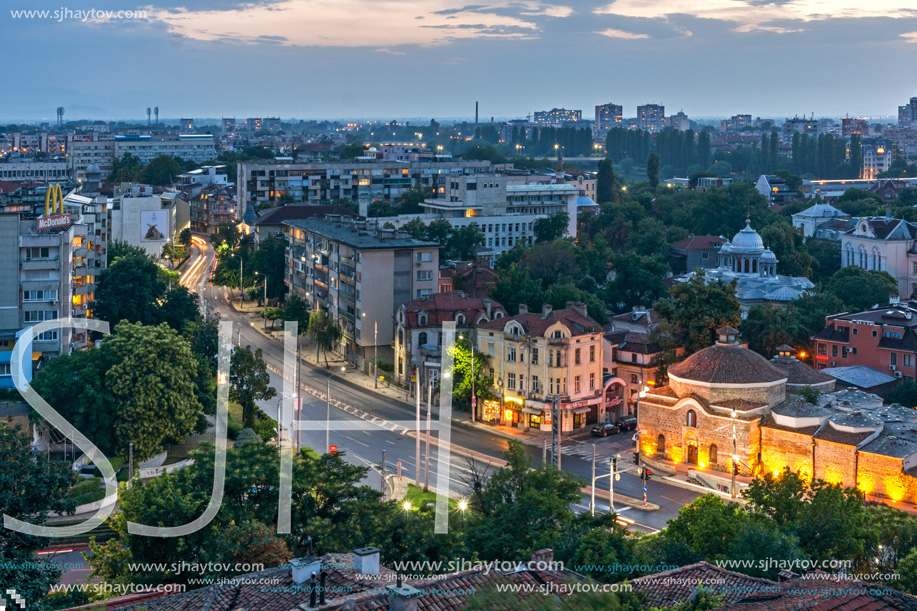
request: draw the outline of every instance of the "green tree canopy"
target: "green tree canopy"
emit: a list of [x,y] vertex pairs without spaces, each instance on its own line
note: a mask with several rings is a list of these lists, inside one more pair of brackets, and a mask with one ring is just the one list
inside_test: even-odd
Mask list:
[[128,254],[118,260],[99,275],[95,295],[95,318],[107,321],[114,327],[122,320],[151,324],[157,322],[158,317],[157,308],[159,301],[166,295],[167,285],[160,275],[160,268],[148,257],[138,254]]
[[550,242],[562,238],[566,235],[570,219],[569,214],[565,211],[556,212],[544,218],[537,219],[534,223],[533,229],[535,237],[537,243]]
[[890,296],[897,294],[897,283],[886,271],[866,270],[856,266],[847,266],[842,268],[831,277],[825,286],[827,290],[841,300],[848,311],[857,312],[871,308],[876,304],[880,305],[887,304]]
[[260,411],[255,402],[268,400],[276,396],[276,389],[270,386],[270,377],[268,373],[266,364],[263,359],[263,350],[259,348],[253,352],[249,346],[234,348],[231,356],[230,383],[230,399],[240,404],[242,408],[243,426],[253,428],[256,424],[256,417]]
[[687,281],[673,286],[668,297],[660,299],[654,307],[661,320],[658,328],[663,336],[667,335],[676,341],[676,345],[683,345],[689,354],[712,345],[715,339],[715,330],[725,325],[738,327],[740,322],[740,308],[735,293],[735,282],[727,284],[719,281],[708,281],[703,271],[699,271]]

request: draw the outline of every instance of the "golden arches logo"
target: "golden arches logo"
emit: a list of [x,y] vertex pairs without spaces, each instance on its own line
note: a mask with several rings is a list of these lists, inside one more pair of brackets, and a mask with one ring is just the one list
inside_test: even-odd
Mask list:
[[49,185],[46,192],[45,203],[45,217],[49,216],[53,213],[63,215],[64,211],[63,196],[61,187],[58,183],[54,185]]

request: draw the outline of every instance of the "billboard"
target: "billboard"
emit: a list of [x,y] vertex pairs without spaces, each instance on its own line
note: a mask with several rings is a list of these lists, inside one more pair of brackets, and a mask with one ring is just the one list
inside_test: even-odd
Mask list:
[[151,210],[149,211],[141,211],[140,236],[141,242],[163,242],[168,240],[168,232],[169,210]]

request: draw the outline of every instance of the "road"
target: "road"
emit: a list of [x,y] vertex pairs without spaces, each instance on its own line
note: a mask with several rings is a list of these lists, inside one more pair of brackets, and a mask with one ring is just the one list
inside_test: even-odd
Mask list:
[[[275,371],[283,371],[283,349],[279,343],[266,337],[251,325],[248,319],[230,306],[221,287],[210,286],[209,279],[215,251],[204,239],[195,236],[192,259],[182,277],[182,283],[198,293],[204,312],[219,312],[221,320],[234,322],[234,342],[262,349],[265,362]],[[596,448],[598,476],[608,474],[610,455],[619,454],[618,468],[625,471],[615,486],[615,492],[635,498],[643,498],[642,481],[632,472],[634,468],[630,461],[633,444],[629,436],[620,435],[601,439],[565,440],[562,447],[562,468],[588,482],[591,476],[592,448]],[[353,462],[378,467],[385,451],[387,472],[392,472],[400,460],[405,475],[414,476],[417,463],[414,438],[377,427],[370,430],[348,431],[331,431],[329,440]],[[699,493],[654,480],[647,484],[648,500],[659,505],[662,509],[652,512],[631,508],[623,512],[639,529],[651,531],[663,528],[668,520],[674,518],[682,507],[698,497]],[[345,373],[331,380],[331,393],[333,397],[388,421],[414,421],[414,408],[347,381]],[[501,458],[508,445],[507,439],[456,421],[451,428],[451,440],[454,445],[494,458]],[[450,485],[461,493],[468,492],[463,477],[468,476],[468,460],[453,453],[450,462]],[[323,421],[326,417],[326,403],[304,393],[302,420]],[[321,389],[326,387],[328,371],[304,362],[301,369],[302,383]],[[325,448],[325,430],[303,430],[301,444],[318,449]],[[337,421],[367,423],[356,417],[332,406],[330,419]],[[438,453],[435,446],[431,450],[429,483],[434,486],[439,470]],[[276,420],[280,399],[260,404],[266,413]],[[535,465],[542,462],[542,449],[525,445],[526,452]],[[271,380],[280,397],[284,381],[272,373]],[[608,476],[597,483],[599,490],[608,490]],[[574,508],[586,512],[589,502],[587,498]],[[598,501],[597,511],[608,511],[607,502]],[[378,486],[379,476],[374,472],[370,479]]]

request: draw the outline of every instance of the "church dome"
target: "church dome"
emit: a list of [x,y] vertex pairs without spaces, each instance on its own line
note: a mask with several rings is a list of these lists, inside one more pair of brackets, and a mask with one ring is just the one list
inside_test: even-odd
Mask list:
[[719,252],[721,253],[719,254],[727,254],[732,252],[732,247],[731,243],[727,240],[721,247]]
[[[725,333],[721,333],[721,339],[714,345],[703,349],[693,354],[684,360],[668,367],[669,378],[678,378],[682,380],[708,384],[749,385],[775,382],[788,379],[786,373],[782,372],[761,355],[738,344],[733,337],[724,338]],[[719,331],[731,330],[729,327]]]
[[761,253],[765,250],[762,238],[755,230],[751,228],[749,222],[747,221],[746,227],[736,234],[732,240],[732,250],[736,252],[740,251],[744,253],[755,254]]
[[762,254],[760,259],[761,263],[777,263],[777,259],[774,253],[768,248],[767,248]]

